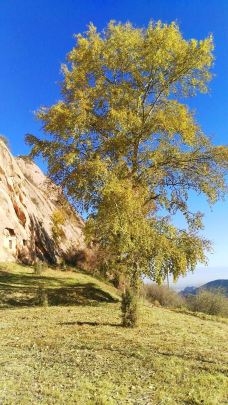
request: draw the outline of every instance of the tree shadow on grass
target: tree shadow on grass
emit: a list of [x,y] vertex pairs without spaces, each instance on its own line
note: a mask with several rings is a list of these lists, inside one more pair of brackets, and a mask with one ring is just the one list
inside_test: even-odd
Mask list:
[[73,321],[71,322],[63,322],[59,323],[59,325],[64,326],[71,326],[75,325],[82,326],[105,326],[118,327],[122,327],[122,324],[118,323],[101,322],[93,321]]
[[200,312],[194,312],[187,309],[171,308],[173,309],[169,309],[173,312],[178,313],[192,317],[198,318],[202,320],[215,322],[219,323],[223,323],[227,324],[227,317],[224,317],[216,315],[212,315]]
[[[199,368],[198,363],[202,363],[204,364],[218,366],[217,368],[219,371],[220,372],[225,372],[221,370],[220,364],[219,366],[218,363],[217,359],[213,359],[213,360],[206,357],[207,356],[206,353],[204,358],[202,354],[201,356],[200,354],[194,356],[192,353],[174,352],[163,351],[159,350],[157,353],[158,355],[174,358],[174,357],[182,359],[182,360],[193,361],[196,368]],[[221,366],[225,366],[226,368],[226,363],[224,360],[224,364],[221,364]]]
[[20,273],[10,273],[6,271],[0,269],[0,289],[8,288],[9,286],[13,286],[15,287],[19,285],[19,286],[28,287],[41,287],[47,285],[50,287],[61,286],[64,284],[64,279],[60,279],[53,277],[48,277],[40,275],[36,275],[32,273],[26,273],[28,274]]
[[64,280],[59,280],[53,277],[46,277],[31,275],[16,274],[0,271],[0,308],[15,307],[23,307],[38,306],[42,305],[41,295],[46,297],[45,303],[51,306],[90,305],[97,305],[101,303],[113,303],[119,301],[112,296],[112,295],[98,287],[95,283],[76,283],[71,286],[64,285]]
[[119,301],[112,296],[112,295],[96,286],[94,283],[88,283],[84,284],[77,284],[74,286],[55,289],[50,289],[48,292],[48,302],[52,305],[70,305],[74,304],[81,305],[85,305],[93,303],[113,303]]

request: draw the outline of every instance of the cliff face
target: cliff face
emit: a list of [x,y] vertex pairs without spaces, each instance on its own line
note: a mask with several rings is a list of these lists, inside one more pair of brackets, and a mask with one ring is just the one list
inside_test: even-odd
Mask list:
[[[84,225],[83,221],[66,200],[61,190],[46,177],[38,167],[32,161],[20,157],[15,159],[11,154],[4,142],[0,140],[0,261],[12,261],[21,260],[29,263],[38,258],[52,262],[56,262],[61,258],[67,258],[76,255],[78,251],[84,249],[83,230]],[[65,221],[61,227],[62,235],[60,239],[53,238],[53,234],[52,229],[53,225],[52,216],[57,211],[64,212]]]

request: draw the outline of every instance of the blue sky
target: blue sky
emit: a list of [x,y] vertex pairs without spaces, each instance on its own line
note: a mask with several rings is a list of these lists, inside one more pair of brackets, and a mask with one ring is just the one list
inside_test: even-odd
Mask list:
[[[85,1],[69,0],[0,0],[0,52],[1,56],[0,71],[0,133],[6,135],[10,142],[12,152],[16,155],[28,153],[28,149],[24,143],[24,135],[29,132],[40,135],[40,124],[35,120],[33,112],[41,105],[49,105],[57,101],[59,97],[58,83],[61,79],[60,70],[60,64],[64,62],[66,53],[71,49],[74,43],[73,34],[84,31],[88,23],[92,21],[100,30],[112,19],[124,22],[128,20],[139,26],[145,26],[150,19],[156,20],[160,19],[164,22],[177,21],[185,38],[203,38],[212,32],[214,36],[215,46],[215,56],[214,77],[209,95],[200,95],[196,98],[191,100],[190,106],[197,111],[196,115],[205,132],[214,139],[215,144],[227,144],[228,134],[228,0],[120,0],[89,0]],[[228,201],[218,203],[211,212],[203,198],[197,198],[191,203],[195,209],[200,209],[205,212],[205,236],[214,242],[214,254],[209,257],[209,269],[201,268],[192,276],[186,277],[184,284],[195,284],[218,278],[227,278],[228,260]]]

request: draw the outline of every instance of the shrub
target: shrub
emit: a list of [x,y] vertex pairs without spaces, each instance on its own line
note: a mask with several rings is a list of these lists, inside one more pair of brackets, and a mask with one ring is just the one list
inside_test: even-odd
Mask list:
[[221,289],[211,290],[202,290],[196,295],[189,295],[186,299],[188,309],[194,312],[202,312],[211,315],[228,316],[228,299],[225,295]]
[[159,305],[166,307],[170,307],[177,308],[184,306],[185,304],[183,297],[182,297],[172,289],[167,287],[168,286],[159,286],[156,284],[145,284],[143,287],[142,295],[150,302],[154,304]]
[[66,259],[62,258],[61,259],[58,266],[59,267],[61,271],[67,271],[68,269],[68,265],[65,260]]
[[34,271],[35,275],[41,275],[43,273],[44,269],[45,266],[43,262],[39,261],[35,263],[34,266]]
[[33,160],[29,155],[19,155],[18,158],[24,160],[26,162],[30,163],[31,162],[32,164]]

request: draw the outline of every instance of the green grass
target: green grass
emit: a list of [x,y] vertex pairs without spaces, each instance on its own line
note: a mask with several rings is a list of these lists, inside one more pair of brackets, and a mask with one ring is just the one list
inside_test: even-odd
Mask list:
[[[112,302],[119,297],[114,288],[109,285],[82,273],[64,272],[48,270],[41,276],[34,276],[31,269],[11,266],[1,277],[2,290],[15,287],[20,289],[35,288],[40,284],[57,294],[63,288],[69,287],[77,290],[77,299],[81,305],[39,307],[31,306],[6,308],[7,301],[0,311],[0,404],[81,404],[85,405],[140,404],[198,404],[215,405],[228,403],[227,390],[228,386],[227,347],[228,325],[226,320],[199,314],[195,316],[191,313],[182,313],[141,303],[141,322],[138,328],[126,330],[120,326],[120,302]],[[86,295],[81,285],[100,290],[99,294]],[[105,302],[102,297],[107,297]]]
[[40,289],[46,291],[50,305],[91,305],[103,302],[114,302],[119,299],[115,289],[110,285],[82,272],[76,271],[62,271],[55,269],[48,268],[40,275],[35,275],[33,268],[10,263],[12,264],[0,264],[0,307],[29,306],[34,306],[39,305],[39,293]]

